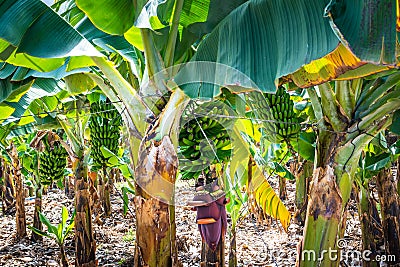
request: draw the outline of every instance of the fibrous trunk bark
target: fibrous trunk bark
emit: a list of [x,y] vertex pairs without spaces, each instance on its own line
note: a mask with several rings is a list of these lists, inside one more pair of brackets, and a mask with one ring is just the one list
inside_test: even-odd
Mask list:
[[63,244],[61,244],[60,247],[60,256],[61,266],[63,267],[67,267],[69,266],[67,258],[65,253],[65,249]]
[[102,204],[104,213],[106,216],[110,216],[111,214],[111,210],[110,191],[110,180],[108,175],[109,175],[106,170],[106,167],[103,167],[103,186],[102,191],[103,189],[102,196]]
[[15,185],[15,181],[11,172],[10,166],[6,166],[4,175],[5,179],[5,199],[7,206],[13,206],[15,201],[15,190],[16,192]]
[[279,176],[279,198],[282,200],[286,200],[287,196],[286,183],[286,179],[283,177]]
[[332,250],[337,250],[337,241],[338,231],[342,218],[342,200],[336,184],[336,177],[330,165],[325,168],[319,167],[314,171],[312,185],[312,191],[308,206],[304,232],[304,237],[300,257],[300,266],[337,266],[339,262],[334,262],[328,257],[328,253],[324,258],[324,254],[328,252],[329,248]]
[[394,255],[395,261],[388,262],[388,264],[400,264],[400,209],[399,205],[400,201],[399,196],[397,192],[397,185],[393,175],[392,174],[391,169],[383,169],[376,177],[378,193],[381,206],[381,210],[382,224],[384,236],[385,250],[387,255]]
[[169,137],[165,136],[161,141],[151,141],[151,144],[147,146],[143,142],[140,150],[138,164],[136,168],[136,194],[135,201],[136,219],[137,223],[136,228],[136,242],[134,267],[141,267],[178,266],[176,242],[176,232],[174,198],[174,188],[178,163],[176,152]]
[[[377,209],[375,200],[371,197],[369,189],[363,186],[359,186],[361,187],[355,189],[358,191],[357,198],[359,215],[361,227],[362,237],[362,241],[363,251],[370,251],[371,255],[367,256],[371,259],[375,259],[378,254],[377,252],[382,242],[381,243],[382,237],[382,228],[381,223]],[[379,262],[363,259],[363,266],[370,267],[375,267],[379,266]]]
[[90,202],[90,196],[88,188],[87,165],[86,167],[83,161],[83,156],[74,163],[75,167],[75,205],[76,209],[75,224],[75,248],[76,256],[75,265],[79,267],[94,267],[98,265],[95,255],[96,247],[96,243],[94,239],[92,227],[92,222]]
[[397,188],[397,192],[399,196],[400,194],[400,156],[397,160],[396,172]]
[[[41,220],[40,222],[39,212],[41,212],[42,200],[42,186],[39,181],[36,190],[35,201],[34,214],[34,218],[33,227],[42,231],[43,227],[42,226]],[[31,241],[38,241],[42,240],[42,236],[37,234],[36,233],[32,231]]]
[[306,160],[299,165],[295,163],[293,167],[296,181],[296,189],[295,198],[296,212],[294,216],[297,222],[301,225],[303,225],[305,221],[307,207],[308,201],[309,185],[310,179],[312,176],[313,167],[312,162]]
[[236,267],[237,265],[237,257],[236,248],[237,250],[236,241],[236,226],[234,225],[232,225],[231,230],[230,236],[229,259],[229,267]]
[[2,208],[3,214],[7,214],[15,204],[15,188],[14,181],[11,174],[10,173],[10,166],[6,163],[4,159],[0,157],[1,167],[1,176],[3,180],[3,184],[0,188],[1,192],[0,192],[2,204]]
[[12,142],[11,147],[11,154],[10,152],[12,163],[12,175],[14,179],[16,187],[15,186],[16,212],[16,237],[19,239],[24,237],[27,235],[26,228],[26,219],[24,202],[25,198],[25,192],[23,186],[22,176],[21,169],[21,164],[19,160],[17,151],[15,146]]

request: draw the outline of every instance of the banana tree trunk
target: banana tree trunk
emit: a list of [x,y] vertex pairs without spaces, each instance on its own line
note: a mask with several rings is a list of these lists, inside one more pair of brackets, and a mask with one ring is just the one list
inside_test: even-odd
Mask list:
[[296,212],[294,216],[299,224],[303,225],[305,220],[306,214],[305,214],[307,207],[308,201],[309,185],[310,179],[312,176],[313,167],[312,162],[308,161],[304,161],[299,167],[296,163],[294,167],[296,171],[294,171],[296,178],[296,189],[295,198]]
[[7,214],[7,213],[15,204],[15,184],[11,174],[10,173],[10,167],[5,161],[3,158],[0,158],[1,162],[2,172],[3,181],[3,185],[1,189],[2,199],[2,206],[3,214]]
[[283,177],[279,176],[279,198],[282,200],[286,200],[287,196],[286,181],[287,180]]
[[225,238],[222,234],[221,236],[217,246],[214,251],[212,248],[210,248],[206,241],[203,241],[202,243],[201,256],[201,260],[200,267],[221,267],[225,266],[224,250],[225,244]]
[[[35,201],[34,214],[34,218],[33,227],[37,229],[42,230],[43,229],[42,224],[39,217],[39,212],[41,212],[42,202],[42,186],[39,180],[36,188]],[[43,239],[41,235],[39,235],[32,231],[31,241],[39,241]]]
[[384,236],[385,250],[387,255],[394,255],[396,261],[389,261],[388,264],[400,263],[400,209],[399,205],[400,201],[399,196],[397,192],[397,186],[393,175],[390,169],[384,169],[376,176],[376,180],[379,198],[381,206],[381,213],[383,230]]
[[[361,186],[358,188],[356,188],[358,194],[357,200],[362,236],[362,241],[363,251],[370,251],[371,253],[368,257],[371,259],[375,259],[378,254],[377,251],[378,250],[382,240],[381,223],[374,199],[370,196],[370,192],[368,187]],[[370,267],[376,267],[380,266],[378,261],[369,261],[363,258],[363,266]]]
[[324,168],[320,167],[314,171],[313,178],[312,190],[307,211],[307,215],[305,223],[304,236],[301,253],[300,266],[338,266],[340,261],[332,261],[327,255],[323,257],[324,254],[330,250],[338,250],[336,244],[338,237],[338,231],[342,218],[342,199],[336,183],[336,177],[333,170],[329,165]]
[[134,201],[136,213],[136,241],[134,266],[139,267],[178,266],[176,242],[176,232],[174,198],[174,188],[177,171],[178,159],[173,144],[168,136],[164,136],[160,141],[153,141],[147,146],[143,142],[140,150],[138,164],[136,168],[136,196]]
[[232,224],[229,243],[230,243],[229,250],[229,267],[236,267],[237,265],[237,255],[236,251],[237,247],[236,240],[236,225],[234,224]]
[[75,176],[75,206],[76,210],[75,223],[75,250],[76,254],[75,265],[78,267],[94,267],[99,266],[95,256],[96,246],[96,242],[94,239],[92,225],[92,220],[90,202],[90,196],[88,188],[88,184],[87,167],[83,160],[83,156],[80,157],[73,163]]
[[60,256],[61,266],[63,267],[67,267],[69,266],[67,258],[65,253],[65,249],[64,244],[61,244],[60,247]]
[[[340,152],[339,149],[344,143],[345,135],[341,134],[335,134],[325,133],[320,135],[320,139],[317,145],[317,155],[315,167],[313,174],[309,201],[306,215],[305,226],[303,234],[303,240],[300,246],[299,260],[298,265],[302,267],[309,266],[339,266],[340,260],[332,258],[330,255],[339,256],[338,252],[340,248],[337,245],[338,241],[344,235],[346,205],[350,195],[350,191],[352,185],[351,176],[354,162],[349,162],[347,168],[347,173],[343,167],[339,167],[339,158],[350,156]],[[343,187],[340,187],[340,178],[344,182]],[[343,190],[348,187],[349,190]]]
[[5,174],[4,172],[5,178],[5,199],[7,206],[13,206],[15,201],[16,188],[15,187],[15,179],[13,179],[13,175],[11,173],[11,169],[9,165],[7,165],[5,169]]
[[12,163],[12,175],[14,179],[16,187],[15,186],[16,212],[16,236],[19,240],[27,235],[26,228],[26,219],[24,202],[25,198],[25,193],[23,185],[21,169],[22,169],[21,164],[19,160],[17,151],[15,146],[12,142],[11,146],[11,150],[10,154]]
[[110,182],[109,175],[107,172],[106,167],[103,167],[103,178],[102,183],[103,181],[102,194],[101,192],[102,198],[102,204],[104,213],[106,216],[110,216],[111,215],[111,211],[110,192]]
[[396,166],[397,164],[396,169],[397,169],[396,172],[397,188],[397,192],[400,196],[400,158],[398,158],[397,162]]

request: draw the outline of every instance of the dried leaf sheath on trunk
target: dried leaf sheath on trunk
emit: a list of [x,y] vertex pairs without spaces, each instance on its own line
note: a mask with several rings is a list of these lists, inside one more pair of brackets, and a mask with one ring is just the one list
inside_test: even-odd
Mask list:
[[75,172],[75,205],[76,209],[75,224],[75,235],[76,257],[76,266],[83,267],[95,267],[99,265],[95,257],[96,245],[93,234],[91,219],[91,208],[89,204],[90,196],[88,189],[87,166],[83,163],[83,158],[79,158],[72,164],[76,165]]
[[174,187],[177,171],[178,161],[176,153],[172,143],[168,136],[164,136],[161,141],[151,141],[146,147],[143,143],[141,149],[139,156],[139,163],[136,169],[136,191],[135,204],[137,223],[135,257],[135,267],[144,266],[154,267],[161,266],[178,266],[175,235],[176,231],[175,226]]
[[14,179],[15,183],[16,213],[16,235],[18,239],[25,237],[27,235],[26,228],[26,223],[25,210],[24,201],[25,197],[23,185],[21,169],[21,165],[15,145],[11,142],[11,149],[10,154],[12,162],[12,175]]
[[[377,186],[379,198],[381,206],[381,210],[382,224],[384,236],[385,248],[387,255],[395,255],[396,259],[395,263],[400,263],[400,206],[399,208],[400,201],[399,196],[397,192],[396,183],[393,175],[390,168],[381,171],[376,177]],[[392,264],[394,262],[388,262],[388,264]]]

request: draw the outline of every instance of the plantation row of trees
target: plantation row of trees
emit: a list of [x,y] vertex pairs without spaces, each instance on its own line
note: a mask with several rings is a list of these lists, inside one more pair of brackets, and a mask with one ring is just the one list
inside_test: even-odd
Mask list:
[[[92,212],[111,214],[109,199],[114,173],[120,171],[131,186],[124,191],[133,192],[136,219],[135,266],[178,266],[174,198],[174,188],[177,178],[197,179],[197,192],[192,205],[196,206],[203,240],[202,265],[224,265],[223,241],[227,226],[225,208],[231,217],[231,249],[230,266],[235,266],[235,226],[241,215],[244,201],[248,201],[251,212],[276,217],[287,230],[292,216],[266,180],[276,173],[280,175],[280,197],[284,199],[285,179],[296,179],[296,220],[305,226],[299,252],[313,250],[318,255],[330,249],[337,249],[337,240],[343,237],[346,224],[346,212],[352,190],[356,193],[363,233],[363,247],[377,253],[378,240],[384,240],[386,253],[400,257],[399,190],[390,168],[396,162],[399,152],[398,133],[400,100],[398,86],[400,75],[397,69],[397,1],[280,1],[258,0],[240,1],[174,0],[159,1],[125,0],[114,1],[60,0],[50,6],[35,0],[5,0],[0,5],[0,35],[1,121],[3,210],[15,201],[18,238],[26,236],[23,177],[32,177],[36,190],[34,240],[45,234],[40,222],[45,222],[50,233],[54,229],[40,212],[42,187],[64,179],[65,189],[73,179],[75,203],[74,221],[68,224],[66,211],[62,213],[61,234],[56,234],[61,250],[67,234],[75,228],[76,266],[97,266],[96,247],[92,229]],[[320,263],[299,258],[298,266],[338,266],[340,262],[332,262],[326,257]],[[380,216],[369,185],[376,182],[380,203]],[[100,201],[96,204],[90,186],[97,186]],[[120,132],[125,133],[126,144],[121,144]],[[63,173],[67,164],[71,174]],[[373,228],[382,225],[382,232]],[[130,153],[123,153],[121,145]]]

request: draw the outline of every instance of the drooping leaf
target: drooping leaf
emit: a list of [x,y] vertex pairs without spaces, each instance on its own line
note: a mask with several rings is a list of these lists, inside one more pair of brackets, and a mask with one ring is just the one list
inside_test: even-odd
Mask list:
[[[0,7],[0,28],[5,30],[0,31],[0,38],[3,39],[0,46],[0,58],[3,60],[9,60],[15,64],[24,66],[41,71],[49,71],[57,68],[64,64],[65,58],[72,56],[102,56],[99,52],[64,20],[42,1],[30,0],[5,0]],[[25,64],[30,61],[30,66]],[[13,52],[17,53],[15,58]]]
[[315,152],[316,133],[314,132],[308,132],[302,131],[297,139],[292,140],[292,144],[294,148],[300,155],[303,159],[312,161],[314,160]]
[[52,238],[52,236],[51,236],[47,233],[36,228],[29,225],[27,227],[35,233],[39,235],[40,236],[46,236],[44,237]]
[[[15,96],[13,94],[9,94],[6,99],[3,100],[0,105],[0,111],[2,108],[2,112],[0,112],[0,122],[5,124],[13,121],[17,121],[21,119],[26,110],[33,101],[39,98],[47,96],[51,96],[56,94],[62,90],[63,85],[63,81],[58,81],[51,79],[47,79],[39,78],[30,82],[28,90],[23,90],[19,88],[14,88],[12,92],[17,92]],[[18,94],[18,90],[22,90],[24,94]]]
[[388,167],[391,161],[391,155],[388,153],[384,153],[377,155],[375,155],[371,153],[366,153],[365,160],[365,170],[372,171],[378,171],[383,169],[384,168]]
[[290,224],[291,215],[283,203],[280,199],[276,194],[273,189],[260,171],[256,171],[253,175],[254,179],[257,179],[259,183],[261,178],[262,182],[255,188],[253,190],[254,197],[256,202],[262,209],[265,214],[279,220],[286,232]]
[[55,225],[51,224],[51,223],[48,219],[44,214],[39,212],[39,217],[41,222],[47,226],[47,231],[50,233],[55,235],[56,237],[57,235],[57,227]]
[[326,9],[326,15],[330,17],[336,26],[333,28],[346,46],[359,58],[366,61],[376,63],[395,64],[397,61],[396,41],[397,37],[396,26],[397,14],[396,16],[397,0],[384,0],[380,1],[370,0],[356,0],[354,1],[331,1]]
[[135,194],[135,191],[130,188],[126,186],[124,186],[120,189],[122,190],[123,198],[123,214],[126,215],[128,210],[129,200],[128,193]]
[[276,162],[273,162],[274,170],[275,170],[274,174],[275,173],[282,177],[290,180],[294,180],[295,178],[293,174],[284,166]]
[[[135,1],[129,0],[77,0],[76,3],[79,8],[84,11],[86,15],[90,18],[94,25],[103,31],[112,34],[116,34],[123,35],[127,30],[133,26],[135,19],[138,15],[144,5],[148,1],[144,0],[139,0]],[[135,2],[137,6],[135,9]]]

